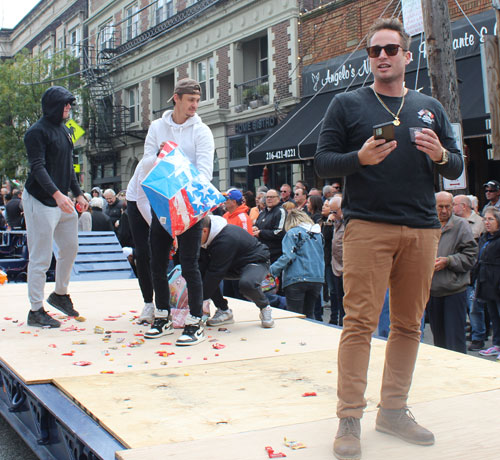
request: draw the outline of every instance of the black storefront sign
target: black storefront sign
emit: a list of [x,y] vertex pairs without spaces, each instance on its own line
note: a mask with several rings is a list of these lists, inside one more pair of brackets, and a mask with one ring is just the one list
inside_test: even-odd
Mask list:
[[235,131],[237,134],[241,134],[269,129],[274,127],[277,123],[276,117],[266,117],[258,119],[236,124],[235,127]]
[[[320,63],[305,66],[302,73],[302,97],[312,96],[322,88],[322,92],[344,90],[353,86],[361,86],[367,81],[373,81],[366,51],[362,48],[351,55],[342,55]],[[489,10],[469,18],[480,36],[480,38],[474,29],[465,18],[452,23],[453,44],[455,51],[456,60],[480,55],[480,44],[484,35],[496,35],[496,19],[494,10]],[[419,34],[412,39],[410,49],[414,57],[406,69],[406,73],[419,71],[425,73],[427,68],[425,43]]]

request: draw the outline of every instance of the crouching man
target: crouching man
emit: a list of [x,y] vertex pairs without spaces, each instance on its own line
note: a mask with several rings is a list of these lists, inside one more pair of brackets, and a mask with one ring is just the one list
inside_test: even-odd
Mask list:
[[229,309],[227,300],[223,297],[219,287],[222,280],[239,280],[239,290],[245,298],[255,303],[260,309],[260,316],[262,327],[267,328],[275,327],[272,317],[272,308],[268,305],[268,301],[261,288],[261,283],[269,272],[269,252],[268,248],[242,228],[228,223],[223,217],[210,215],[201,220],[202,229],[200,270],[203,278],[203,300],[212,299],[217,309],[213,317],[207,320],[207,326],[216,326],[233,323],[233,311]]

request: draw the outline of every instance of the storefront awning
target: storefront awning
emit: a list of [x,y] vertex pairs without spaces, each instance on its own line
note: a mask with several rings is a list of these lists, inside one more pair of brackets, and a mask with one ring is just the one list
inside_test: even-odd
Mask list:
[[253,149],[248,154],[249,165],[253,165],[301,160],[313,158],[316,150],[316,146],[323,118],[334,93],[329,92],[317,94],[313,97],[304,98],[292,111],[288,113],[284,120]]

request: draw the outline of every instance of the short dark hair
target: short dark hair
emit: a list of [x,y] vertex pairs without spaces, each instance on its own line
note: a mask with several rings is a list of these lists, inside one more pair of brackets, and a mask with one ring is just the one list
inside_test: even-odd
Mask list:
[[404,29],[403,25],[398,19],[394,18],[379,18],[373,23],[368,32],[367,39],[367,46],[371,46],[370,42],[374,34],[379,31],[384,30],[390,30],[398,32],[401,38],[401,45],[404,50],[409,50],[411,39]]
[[256,206],[256,203],[255,196],[252,191],[246,191],[242,194],[245,198],[245,202],[248,207],[248,208],[252,208]]
[[211,219],[209,215],[206,215],[205,217],[201,219],[201,227],[202,229],[207,228],[211,228]]

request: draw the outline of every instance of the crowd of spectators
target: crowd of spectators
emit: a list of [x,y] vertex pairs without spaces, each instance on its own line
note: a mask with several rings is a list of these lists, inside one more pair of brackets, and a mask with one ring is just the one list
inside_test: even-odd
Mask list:
[[[324,307],[330,307],[330,324],[343,326],[342,246],[344,227],[342,204],[341,182],[337,181],[324,186],[322,190],[311,188],[302,180],[293,185],[283,184],[278,189],[258,188],[256,193],[231,188],[226,193],[226,202],[213,212],[224,217],[229,224],[240,226],[269,248],[270,254],[270,273],[278,279],[278,290],[266,293],[272,305],[286,308],[322,321]],[[484,184],[486,203],[482,210],[478,210],[478,199],[470,195],[452,195],[446,192],[436,194],[437,212],[442,226],[434,277],[427,309],[427,320],[430,324],[435,345],[460,352],[476,351],[485,356],[500,357],[500,183],[494,179]],[[129,259],[134,267],[134,245],[128,220],[127,203],[122,192],[96,187],[84,195],[89,202],[89,209],[83,213],[76,206],[79,216],[79,231],[115,231],[122,246],[128,248]],[[21,187],[13,187],[7,181],[1,188],[0,230],[25,230]],[[388,294],[380,317],[379,334],[387,336],[390,330]],[[236,282],[224,281],[224,295],[243,299]],[[492,333],[492,346],[485,349],[485,343]]]

